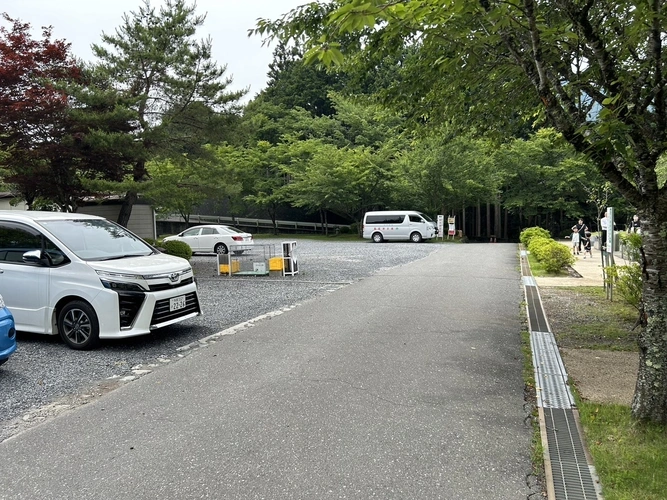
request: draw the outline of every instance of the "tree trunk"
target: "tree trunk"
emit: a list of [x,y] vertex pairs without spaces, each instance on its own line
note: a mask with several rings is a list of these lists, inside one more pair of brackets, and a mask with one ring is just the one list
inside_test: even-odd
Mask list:
[[136,191],[128,191],[126,194],[120,209],[117,221],[120,225],[127,228],[131,215],[133,207],[139,197]]
[[491,228],[491,206],[489,202],[487,202],[486,205],[486,238],[488,238],[492,235]]
[[651,204],[651,213],[640,213],[642,236],[642,257],[643,303],[647,326],[639,334],[639,372],[632,405],[632,416],[641,421],[648,421],[667,426],[667,236],[667,199]]

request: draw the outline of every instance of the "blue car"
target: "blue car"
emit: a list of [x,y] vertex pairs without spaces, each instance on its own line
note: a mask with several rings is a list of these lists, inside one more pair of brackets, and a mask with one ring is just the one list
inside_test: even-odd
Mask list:
[[0,294],[0,366],[8,360],[10,356],[16,349],[16,333],[14,319],[10,312],[6,307],[2,297]]

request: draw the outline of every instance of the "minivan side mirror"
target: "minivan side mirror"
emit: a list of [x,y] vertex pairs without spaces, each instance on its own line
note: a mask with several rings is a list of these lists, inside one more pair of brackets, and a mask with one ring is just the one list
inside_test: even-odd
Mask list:
[[48,259],[44,257],[41,250],[33,250],[24,253],[22,257],[23,262],[28,263],[44,265],[48,265]]

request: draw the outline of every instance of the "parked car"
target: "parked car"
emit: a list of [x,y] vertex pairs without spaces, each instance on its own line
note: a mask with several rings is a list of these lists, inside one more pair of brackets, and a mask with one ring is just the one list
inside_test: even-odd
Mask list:
[[230,252],[237,254],[241,254],[249,246],[254,244],[253,237],[250,233],[243,232],[236,228],[231,226],[221,225],[202,225],[192,227],[176,235],[167,237],[162,241],[180,241],[189,245],[193,253],[209,253],[226,254]]
[[392,240],[403,240],[418,243],[426,240],[435,238],[437,234],[437,229],[436,224],[428,215],[415,211],[369,211],[364,215],[363,224],[363,238],[370,239],[376,243]]
[[98,216],[57,212],[21,211],[0,211],[0,291],[15,319],[16,330],[44,334],[59,334],[72,349],[86,349],[94,347],[100,339],[122,338],[145,334],[157,329],[202,314],[192,268],[187,260],[162,253],[123,227]]
[[16,349],[16,333],[14,319],[11,313],[6,307],[2,296],[0,294],[0,366],[8,360],[10,356]]

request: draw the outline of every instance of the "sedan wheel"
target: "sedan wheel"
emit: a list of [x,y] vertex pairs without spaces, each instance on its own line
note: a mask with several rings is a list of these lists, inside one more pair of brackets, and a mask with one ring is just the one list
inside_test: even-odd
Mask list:
[[228,254],[228,249],[226,245],[222,243],[218,243],[215,247],[214,250],[216,254],[223,255]]
[[94,310],[88,303],[81,301],[72,301],[63,307],[58,316],[58,328],[60,335],[63,340],[70,348],[80,350],[90,349],[97,345],[99,338],[99,324],[97,316]]

